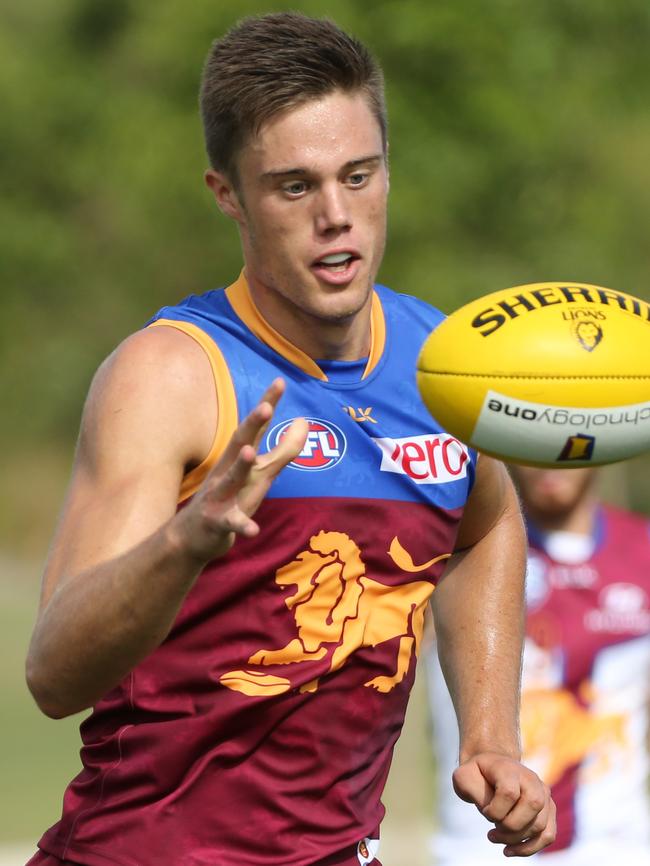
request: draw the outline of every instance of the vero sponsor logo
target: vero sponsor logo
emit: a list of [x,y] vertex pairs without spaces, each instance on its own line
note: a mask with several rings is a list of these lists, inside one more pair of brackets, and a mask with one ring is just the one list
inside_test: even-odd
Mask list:
[[417,484],[440,484],[466,478],[469,455],[467,447],[456,438],[446,433],[395,438],[378,438],[374,440],[382,451],[380,470],[405,475]]
[[[330,468],[339,463],[345,454],[347,442],[344,435],[340,428],[331,422],[320,419],[307,418],[309,429],[304,447],[300,454],[288,465],[296,469],[316,471]],[[275,426],[267,436],[267,446],[270,451],[282,438],[294,419],[291,419]]]

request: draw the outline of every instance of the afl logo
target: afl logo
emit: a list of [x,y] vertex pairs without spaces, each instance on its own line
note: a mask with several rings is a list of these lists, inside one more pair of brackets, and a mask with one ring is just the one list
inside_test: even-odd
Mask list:
[[[293,468],[303,470],[312,470],[317,471],[331,468],[340,462],[345,454],[347,443],[344,435],[340,428],[331,422],[307,417],[309,428],[304,448],[295,460],[287,465]],[[267,437],[267,447],[270,451],[279,442],[294,419],[290,419],[279,424],[272,428]]]

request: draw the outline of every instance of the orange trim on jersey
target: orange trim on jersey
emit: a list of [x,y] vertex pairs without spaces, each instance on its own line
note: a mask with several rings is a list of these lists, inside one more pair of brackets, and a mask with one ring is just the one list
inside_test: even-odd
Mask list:
[[179,502],[184,501],[195,493],[210,470],[223,454],[230,439],[238,425],[238,413],[236,397],[231,375],[221,351],[216,343],[200,328],[192,323],[167,319],[160,319],[152,323],[149,327],[162,326],[174,327],[194,339],[204,350],[210,363],[215,383],[218,411],[218,422],[213,441],[208,453],[201,463],[186,474],[182,480],[179,496]]
[[[328,381],[328,377],[313,359],[275,330],[262,316],[253,301],[245,274],[243,270],[238,279],[224,291],[236,314],[252,332],[259,339],[279,354],[309,375],[322,381]],[[373,291],[371,311],[371,347],[368,362],[362,378],[366,378],[376,365],[384,349],[386,332],[384,315],[379,297]]]
[[291,343],[271,326],[262,316],[253,302],[245,275],[243,270],[238,279],[226,289],[226,294],[235,312],[257,338],[269,346],[282,356],[311,376],[326,381],[327,377],[312,358]]
[[385,319],[381,302],[377,293],[373,291],[371,311],[371,344],[368,361],[362,379],[366,378],[376,366],[382,355],[385,347],[386,335],[386,328]]

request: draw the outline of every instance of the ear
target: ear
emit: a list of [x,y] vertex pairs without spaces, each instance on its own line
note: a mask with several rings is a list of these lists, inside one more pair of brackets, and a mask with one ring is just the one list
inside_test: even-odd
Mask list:
[[205,182],[212,192],[217,204],[222,212],[227,216],[240,223],[243,221],[243,210],[236,191],[233,184],[224,174],[213,169],[207,169],[204,176]]

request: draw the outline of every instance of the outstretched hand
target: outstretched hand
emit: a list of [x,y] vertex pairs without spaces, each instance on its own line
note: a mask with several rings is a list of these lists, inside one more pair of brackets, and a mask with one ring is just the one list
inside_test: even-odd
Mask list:
[[259,444],[285,388],[284,380],[276,379],[265,392],[257,406],[239,425],[222,455],[188,505],[180,514],[186,548],[191,555],[205,561],[224,554],[233,544],[236,536],[253,537],[259,533],[259,526],[252,518],[274,479],[284,467],[299,455],[304,446],[308,430],[308,423],[302,418],[294,420],[276,446],[266,454],[258,454]]
[[536,774],[511,757],[494,753],[481,753],[462,763],[453,773],[454,789],[460,798],[475,805],[484,816],[496,826],[487,833],[490,842],[505,844],[504,852],[505,856],[529,856],[539,851],[554,841],[556,830],[556,809],[548,788]]

